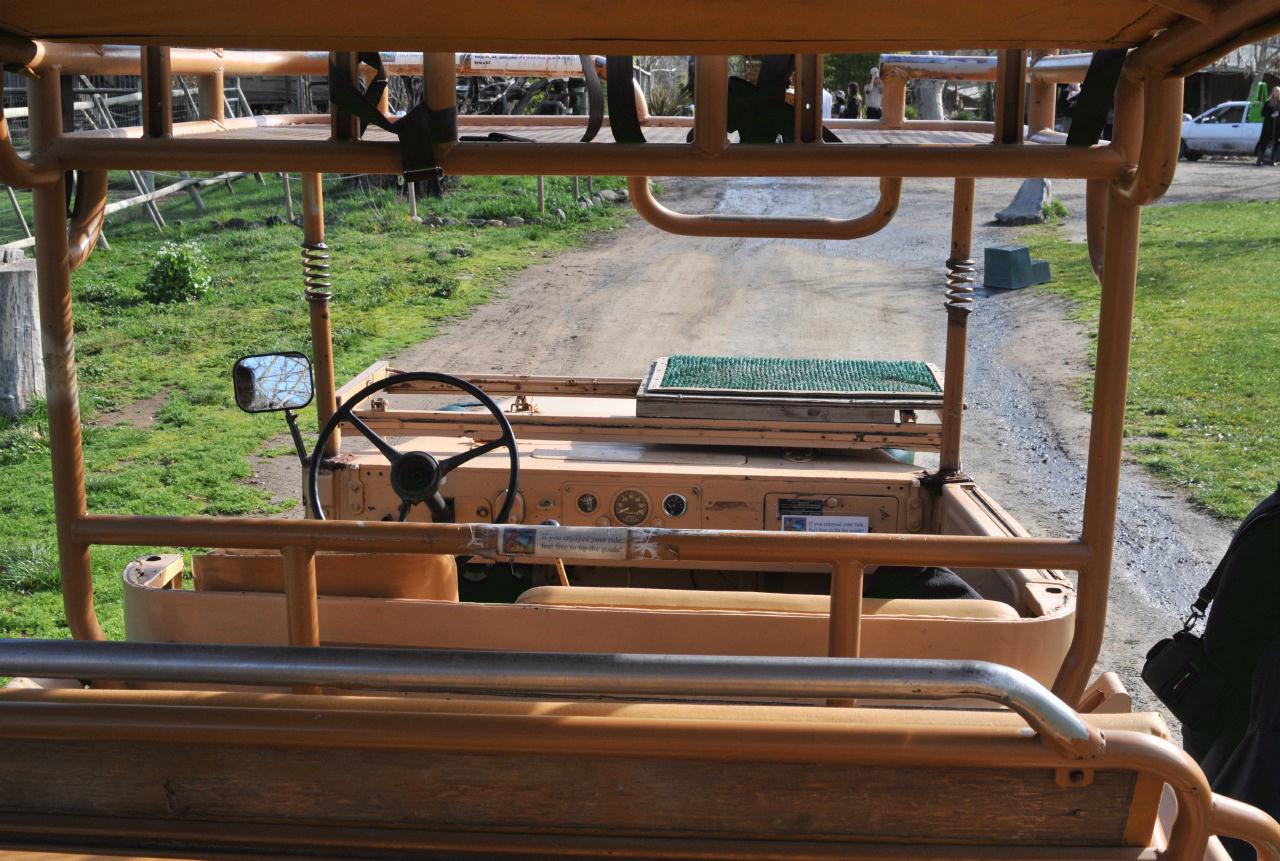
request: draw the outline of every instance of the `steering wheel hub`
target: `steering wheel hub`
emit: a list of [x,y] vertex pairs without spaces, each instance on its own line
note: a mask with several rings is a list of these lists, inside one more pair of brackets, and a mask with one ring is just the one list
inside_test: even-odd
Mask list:
[[442,478],[438,460],[427,452],[412,451],[403,453],[399,459],[392,464],[390,472],[390,480],[393,489],[400,498],[420,502],[432,495],[439,487]]

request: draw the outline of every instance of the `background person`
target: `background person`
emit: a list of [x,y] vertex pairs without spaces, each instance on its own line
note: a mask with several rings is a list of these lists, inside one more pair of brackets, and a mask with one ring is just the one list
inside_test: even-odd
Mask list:
[[884,86],[877,66],[870,69],[870,80],[867,85],[865,95],[866,115],[868,119],[881,119],[882,115]]
[[841,115],[842,118],[860,119],[863,115],[863,99],[860,88],[857,82],[850,81],[848,85],[844,109]]
[[1270,98],[1262,106],[1262,128],[1257,146],[1255,147],[1256,161],[1257,165],[1267,164],[1272,166],[1276,164],[1277,125],[1280,118],[1280,86],[1276,86],[1272,90]]

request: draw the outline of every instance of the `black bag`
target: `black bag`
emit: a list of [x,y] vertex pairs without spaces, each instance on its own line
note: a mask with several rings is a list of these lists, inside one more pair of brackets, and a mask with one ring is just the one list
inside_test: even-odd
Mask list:
[[[1170,711],[1188,729],[1213,732],[1228,719],[1227,706],[1238,701],[1247,707],[1249,686],[1261,649],[1253,649],[1248,642],[1229,644],[1231,648],[1207,649],[1205,639],[1192,632],[1222,588],[1225,577],[1249,589],[1255,576],[1265,583],[1276,584],[1276,572],[1253,570],[1262,564],[1280,568],[1280,558],[1259,558],[1256,527],[1280,514],[1280,492],[1279,488],[1245,518],[1210,579],[1200,591],[1181,630],[1172,637],[1160,641],[1149,651],[1141,674],[1143,680]],[[1237,620],[1224,620],[1217,627],[1219,631],[1240,627],[1242,638],[1252,635],[1257,625],[1235,624]],[[1280,617],[1280,604],[1260,608],[1264,616]],[[1265,594],[1256,594],[1256,598],[1264,604],[1268,603]],[[1260,642],[1267,641],[1264,633]]]
[[1203,640],[1187,626],[1170,638],[1163,639],[1149,650],[1141,676],[1157,697],[1183,725],[1195,728],[1207,728],[1213,725],[1225,697],[1233,686],[1233,678],[1211,666],[1205,651]]

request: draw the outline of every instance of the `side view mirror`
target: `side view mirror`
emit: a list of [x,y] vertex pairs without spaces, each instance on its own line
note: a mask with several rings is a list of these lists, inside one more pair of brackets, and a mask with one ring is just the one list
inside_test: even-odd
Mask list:
[[310,361],[298,351],[247,356],[237,360],[232,373],[236,404],[245,412],[258,413],[297,410],[307,406],[313,399],[313,385]]

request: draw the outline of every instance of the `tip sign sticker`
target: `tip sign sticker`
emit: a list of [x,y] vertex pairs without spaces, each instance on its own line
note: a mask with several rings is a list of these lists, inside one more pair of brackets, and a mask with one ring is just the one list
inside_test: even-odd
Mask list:
[[576,527],[527,527],[507,526],[501,528],[498,545],[499,554],[511,556],[521,556],[622,559],[627,558],[628,530],[624,528]]
[[784,515],[781,518],[781,530],[787,532],[865,533],[869,533],[869,518],[865,516]]

